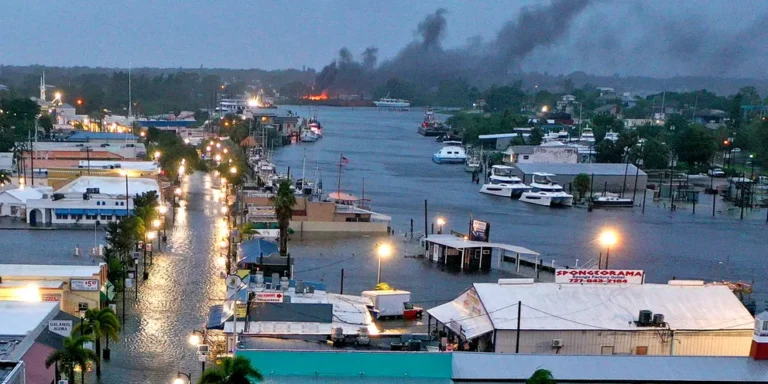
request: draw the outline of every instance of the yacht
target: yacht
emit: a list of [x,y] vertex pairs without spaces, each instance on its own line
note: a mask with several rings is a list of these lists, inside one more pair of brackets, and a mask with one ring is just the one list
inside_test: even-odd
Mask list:
[[465,171],[468,172],[472,172],[479,171],[482,163],[480,157],[475,155],[476,156],[471,156],[467,158],[465,165]]
[[610,130],[610,131],[606,133],[604,139],[614,141],[612,142],[616,142],[618,140],[619,136],[619,134]]
[[399,99],[389,98],[388,94],[387,97],[382,98],[378,101],[374,101],[374,105],[377,107],[390,108],[400,108],[404,109],[410,107],[410,101],[403,99]]
[[433,154],[432,158],[435,163],[456,163],[460,164],[465,162],[467,158],[466,152],[459,141],[447,141],[443,142],[444,146],[437,152]]
[[535,172],[532,176],[532,181],[530,185],[531,190],[522,193],[519,201],[545,206],[571,206],[573,201],[573,196],[565,192],[562,187],[551,180],[554,174],[547,173]]
[[592,129],[590,128],[584,128],[579,139],[580,142],[593,143],[595,142],[595,137]]
[[511,198],[518,198],[525,192],[529,191],[531,188],[523,183],[521,179],[512,174],[513,167],[501,165],[494,165],[491,169],[490,182],[483,185],[479,192],[499,196]]

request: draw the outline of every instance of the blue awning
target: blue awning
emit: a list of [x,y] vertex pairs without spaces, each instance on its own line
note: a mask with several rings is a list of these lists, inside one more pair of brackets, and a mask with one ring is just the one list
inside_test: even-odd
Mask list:
[[102,215],[114,215],[115,213],[115,211],[111,209],[102,209],[98,212]]
[[223,305],[219,304],[220,305],[215,305],[210,307],[209,312],[208,321],[206,325],[208,329],[214,329],[223,330],[225,321],[224,316],[224,312]]
[[82,209],[70,209],[70,214],[84,214],[84,210]]
[[99,210],[97,209],[85,209],[85,214],[90,215],[97,215],[99,214]]
[[68,215],[70,212],[70,210],[68,209],[55,209],[55,214],[60,215]]
[[[128,215],[126,210],[122,209],[118,209],[113,211],[116,216],[126,216]],[[132,210],[131,211],[132,213]]]
[[239,244],[238,256],[240,257],[239,263],[259,263],[262,255],[265,258],[272,254],[279,253],[279,247],[277,243],[261,239],[255,239],[246,241]]

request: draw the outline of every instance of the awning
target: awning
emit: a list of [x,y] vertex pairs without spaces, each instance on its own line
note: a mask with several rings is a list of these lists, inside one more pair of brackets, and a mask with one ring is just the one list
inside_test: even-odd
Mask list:
[[99,210],[97,209],[86,209],[84,210],[86,215],[97,215],[99,214]]
[[[117,216],[126,216],[128,215],[126,210],[116,209],[118,210],[114,210],[114,214]],[[132,212],[131,210],[130,212]]]
[[102,215],[113,215],[115,214],[115,210],[109,209],[102,209],[98,212]]
[[254,239],[252,240],[244,241],[238,245],[238,249],[239,263],[259,263],[262,256],[266,259],[270,254],[279,253],[279,247],[277,243],[262,239]]
[[60,215],[68,215],[70,212],[70,210],[68,209],[55,209],[55,214]]
[[215,305],[210,307],[207,325],[207,329],[212,329],[223,330],[225,321],[224,316],[224,312],[223,305],[219,304],[220,305]]
[[114,298],[115,294],[114,290],[114,286],[111,282],[107,280],[105,284],[103,284],[100,290],[100,296],[103,302],[104,301],[112,301]]
[[84,214],[84,210],[82,209],[70,209],[69,212],[71,214]]

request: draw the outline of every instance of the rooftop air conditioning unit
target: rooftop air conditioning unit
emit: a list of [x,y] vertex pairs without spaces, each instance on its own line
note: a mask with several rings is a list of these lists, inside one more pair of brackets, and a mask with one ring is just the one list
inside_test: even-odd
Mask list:
[[639,312],[638,321],[638,325],[643,326],[647,326],[652,324],[653,315],[652,311],[648,310],[642,310]]
[[563,340],[561,339],[553,339],[552,342],[552,347],[555,348],[562,348],[563,346]]

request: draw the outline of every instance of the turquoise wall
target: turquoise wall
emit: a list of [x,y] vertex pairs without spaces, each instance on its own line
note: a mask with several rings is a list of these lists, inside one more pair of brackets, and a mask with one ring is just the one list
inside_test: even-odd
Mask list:
[[374,377],[444,378],[449,380],[452,376],[452,357],[450,353],[408,352],[371,352],[349,351],[300,351],[278,350],[237,350],[236,355],[248,358],[254,367],[260,370],[266,376],[316,376],[347,377],[359,376]]

